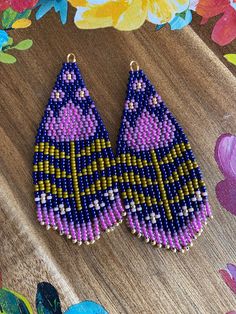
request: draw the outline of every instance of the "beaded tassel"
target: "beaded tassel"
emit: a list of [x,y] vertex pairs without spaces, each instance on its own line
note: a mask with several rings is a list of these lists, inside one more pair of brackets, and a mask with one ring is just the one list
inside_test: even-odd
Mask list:
[[48,228],[58,229],[61,235],[64,234],[75,243],[92,243],[100,237],[101,231],[108,231],[121,222],[124,211],[122,207],[118,191],[118,180],[116,170],[116,164],[107,131],[100,117],[85,85],[74,59],[71,63],[69,59],[63,65],[52,92],[42,120],[37,132],[33,165],[33,179],[35,187],[35,198],[38,221]]
[[202,175],[187,138],[183,130],[155,90],[142,70],[134,70],[131,66],[126,101],[117,146],[117,167],[119,184],[127,215],[127,223],[133,234],[137,233],[139,237],[143,236],[147,242],[176,251],[186,251],[192,244],[192,240],[201,234],[203,227],[206,223],[207,217],[212,216],[205,184]]

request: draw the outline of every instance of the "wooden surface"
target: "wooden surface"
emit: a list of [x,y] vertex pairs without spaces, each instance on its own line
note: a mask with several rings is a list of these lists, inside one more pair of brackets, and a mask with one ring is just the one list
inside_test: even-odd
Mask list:
[[[193,26],[178,32],[171,32],[167,28],[155,33],[153,25],[147,23],[139,30],[132,32],[121,32],[111,29],[85,31],[78,30],[74,25],[71,11],[69,18],[70,22],[64,27],[60,24],[58,16],[52,12],[29,28],[13,34],[15,41],[26,38],[32,38],[35,45],[27,52],[15,52],[19,62],[13,65],[0,65],[1,127],[1,141],[0,160],[1,164],[0,219],[0,230],[1,248],[0,260],[4,286],[22,293],[34,304],[37,283],[41,281],[50,281],[60,292],[63,309],[80,300],[91,299],[104,305],[110,314],[125,313],[142,313],[220,314],[236,308],[235,297],[219,276],[218,269],[224,267],[227,262],[236,262],[236,243],[235,238],[236,218],[219,207],[214,190],[221,177],[213,157],[214,146],[218,136],[225,132],[236,133],[236,88],[235,69],[222,58],[223,53],[236,51],[236,44],[221,49],[209,40],[212,25],[199,27],[199,18],[195,16]],[[68,52],[75,52],[78,58],[80,68],[88,88],[107,127],[114,148],[123,108],[130,60],[136,59],[149,77],[186,131],[205,176],[215,219],[209,223],[204,233],[194,244],[192,250],[186,255],[176,254],[147,245],[130,234],[124,223],[112,233],[106,234],[93,246],[78,247],[52,231],[47,231],[37,223],[34,207],[33,190],[31,175],[34,137],[55,80]]]

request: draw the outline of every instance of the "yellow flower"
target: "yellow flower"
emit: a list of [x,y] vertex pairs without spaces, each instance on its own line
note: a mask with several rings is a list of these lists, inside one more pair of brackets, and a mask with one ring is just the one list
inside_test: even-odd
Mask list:
[[133,30],[138,28],[143,24],[146,19],[155,24],[161,24],[169,22],[176,14],[185,11],[189,5],[189,0],[68,0],[74,6],[78,8],[75,17],[75,23],[79,28],[88,29],[107,27],[113,27],[119,30]]

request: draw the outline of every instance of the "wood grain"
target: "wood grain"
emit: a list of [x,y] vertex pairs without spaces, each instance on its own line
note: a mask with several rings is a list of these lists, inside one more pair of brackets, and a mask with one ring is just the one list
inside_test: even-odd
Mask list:
[[[63,309],[80,300],[91,299],[104,305],[111,314],[124,313],[151,314],[167,313],[196,314],[213,314],[224,313],[236,308],[235,297],[219,276],[218,269],[224,267],[227,262],[236,262],[236,244],[235,240],[236,218],[218,206],[214,190],[221,177],[213,157],[214,146],[217,138],[221,133],[228,132],[235,133],[236,127],[236,88],[235,69],[222,58],[223,50],[209,41],[210,29],[204,34],[198,25],[199,20],[196,16],[192,27],[187,27],[179,32],[171,32],[167,28],[155,33],[153,25],[147,23],[139,30],[132,32],[119,32],[113,29],[105,29],[89,31],[79,30],[73,24],[73,12],[70,12],[69,22],[64,28],[60,23],[58,17],[52,12],[29,28],[13,34],[16,41],[25,38],[32,38],[35,44],[29,51],[16,53],[18,61],[15,65],[1,65],[0,93],[1,97],[1,144],[0,157],[1,167],[0,214],[1,264],[4,286],[22,293],[34,304],[37,283],[41,281],[50,281],[60,292]],[[124,102],[130,60],[136,59],[149,77],[186,131],[204,173],[209,191],[215,219],[209,223],[205,231],[188,254],[182,255],[156,249],[131,236],[124,223],[112,233],[106,234],[93,246],[78,247],[52,231],[48,232],[36,222],[31,175],[34,137],[53,85],[62,63],[69,52],[75,52],[78,58],[78,63],[86,83],[109,132],[114,149]],[[233,43],[228,49],[233,52],[236,48]]]

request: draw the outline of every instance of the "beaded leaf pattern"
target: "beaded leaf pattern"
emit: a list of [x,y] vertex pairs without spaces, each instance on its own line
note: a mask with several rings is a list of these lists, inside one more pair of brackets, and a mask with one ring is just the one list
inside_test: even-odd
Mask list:
[[192,244],[192,240],[200,235],[208,217],[212,215],[205,184],[202,175],[187,138],[183,130],[165,104],[142,70],[130,71],[130,73],[124,111],[117,144],[117,169],[120,189],[127,214],[127,222],[132,233],[145,238],[146,242],[177,251],[186,251]]
[[35,188],[35,198],[38,221],[48,229],[53,228],[64,234],[75,243],[92,243],[100,237],[101,231],[107,231],[111,230],[122,221],[123,209],[118,191],[118,182],[115,159],[107,131],[81,76],[79,69],[75,62],[68,62],[63,65],[54,87],[36,136],[35,149],[33,165],[33,180]]

